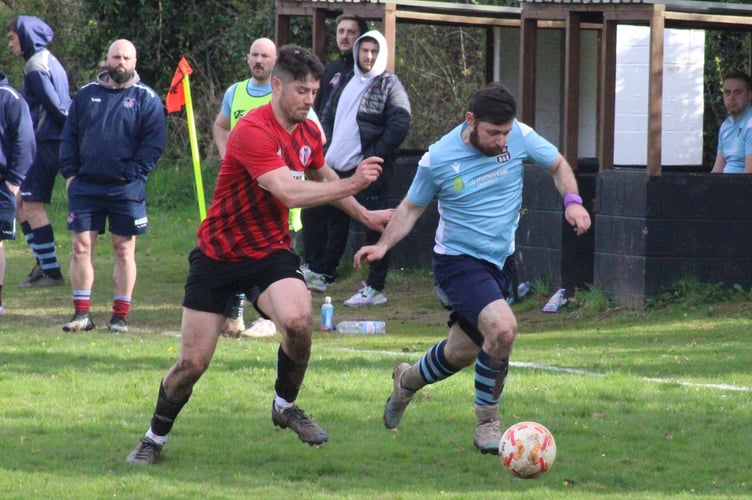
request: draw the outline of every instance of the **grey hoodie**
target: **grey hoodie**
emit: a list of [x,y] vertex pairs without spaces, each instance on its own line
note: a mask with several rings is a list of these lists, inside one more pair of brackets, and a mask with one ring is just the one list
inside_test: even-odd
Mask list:
[[[375,77],[384,73],[386,69],[388,53],[386,41],[382,34],[375,30],[362,34],[353,45],[354,69],[354,74],[343,89],[337,105],[330,145],[326,155],[326,163],[338,171],[344,172],[354,169],[364,158],[361,148],[361,138],[357,121],[357,115],[360,101]],[[375,39],[379,47],[379,52],[372,68],[369,72],[364,73],[359,66],[358,55],[361,42],[365,38]]]

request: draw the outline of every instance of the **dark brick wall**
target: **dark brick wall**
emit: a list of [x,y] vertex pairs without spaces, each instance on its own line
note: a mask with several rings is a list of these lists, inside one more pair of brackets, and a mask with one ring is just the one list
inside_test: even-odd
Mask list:
[[597,184],[595,257],[594,262],[594,284],[624,307],[636,307],[682,278],[693,277],[704,283],[752,286],[752,175],[722,175],[702,173],[665,173],[659,177],[649,177],[640,169],[616,169],[600,175]]
[[[525,173],[523,195],[522,212],[516,238],[518,276],[521,281],[541,279],[553,288],[566,288],[569,296],[577,289],[593,283],[593,251],[595,227],[581,237],[577,237],[568,223],[564,220],[562,199],[555,186],[550,174],[543,170],[534,166],[527,166]],[[578,168],[577,176],[580,193],[585,207],[592,215],[595,192],[595,174],[586,162]]]

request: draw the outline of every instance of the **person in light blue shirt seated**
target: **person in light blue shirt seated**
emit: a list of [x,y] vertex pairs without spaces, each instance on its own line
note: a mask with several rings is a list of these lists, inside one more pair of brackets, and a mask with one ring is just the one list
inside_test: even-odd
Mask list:
[[723,99],[728,115],[719,128],[717,155],[711,173],[752,173],[752,110],[750,103],[752,96],[752,78],[746,73],[739,71],[735,71],[723,76]]

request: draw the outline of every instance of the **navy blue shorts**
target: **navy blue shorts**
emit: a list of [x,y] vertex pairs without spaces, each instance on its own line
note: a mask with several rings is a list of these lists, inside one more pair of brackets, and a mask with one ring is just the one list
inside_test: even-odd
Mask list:
[[28,201],[42,202],[49,204],[51,200],[54,187],[55,181],[60,169],[59,159],[60,141],[42,141],[37,143],[36,155],[34,161],[21,185],[21,200]]
[[143,187],[139,186],[134,190],[132,186],[122,185],[109,186],[88,184],[75,177],[68,188],[69,212],[67,224],[68,229],[75,232],[96,231],[100,234],[105,233],[106,221],[109,220],[109,229],[111,233],[121,236],[131,236],[145,234],[148,230],[147,206]]
[[436,290],[442,303],[451,310],[449,326],[458,323],[461,328],[473,341],[477,345],[481,346],[483,342],[483,336],[477,327],[478,317],[482,309],[494,301],[507,298],[508,292],[512,278],[512,272],[508,258],[503,269],[499,270],[494,264],[468,256],[441,255],[433,252],[433,268]]
[[248,300],[265,319],[269,317],[257,308],[258,296],[273,283],[285,278],[295,278],[304,280],[300,267],[300,258],[295,252],[286,250],[277,251],[260,260],[248,260],[240,262],[228,262],[211,259],[195,247],[189,254],[189,267],[182,306],[196,310],[219,314],[230,317],[231,310],[236,301],[235,294],[244,292]]
[[0,182],[0,240],[14,240],[16,235],[16,228],[15,224],[16,220],[16,198],[7,186],[5,182]]

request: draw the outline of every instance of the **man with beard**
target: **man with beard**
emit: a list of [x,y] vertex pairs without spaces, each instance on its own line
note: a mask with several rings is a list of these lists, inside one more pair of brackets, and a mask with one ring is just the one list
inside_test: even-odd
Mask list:
[[20,287],[43,287],[65,285],[57,258],[54,232],[45,206],[50,203],[60,165],[59,160],[60,137],[71,101],[67,74],[61,63],[47,48],[54,38],[53,30],[43,21],[36,17],[22,15],[11,19],[6,26],[9,48],[14,55],[25,59],[22,95],[28,104],[33,122],[37,148],[37,153],[17,196],[17,218],[25,238],[35,257],[36,263],[27,277],[20,283]]
[[248,79],[233,83],[225,92],[220,110],[213,125],[214,140],[221,158],[225,155],[226,145],[230,132],[240,118],[250,110],[265,104],[271,100],[272,91],[271,84],[271,74],[277,58],[276,47],[273,41],[267,38],[259,38],[252,43],[246,58],[252,76]]
[[[268,103],[272,97],[271,74],[277,58],[276,47],[273,41],[267,38],[259,38],[253,42],[246,58],[252,77],[233,84],[225,91],[220,110],[213,125],[214,140],[221,158],[225,156],[226,145],[230,132],[236,124],[248,111]],[[243,311],[245,296],[241,293],[236,298],[236,302],[228,313],[228,317],[223,328],[224,333],[238,334],[245,330]]]
[[292,251],[288,216],[289,208],[332,203],[368,227],[376,230],[383,229],[392,211],[368,211],[352,196],[377,180],[381,172],[381,157],[365,158],[351,177],[342,180],[324,161],[322,138],[317,124],[309,116],[324,68],[316,56],[295,44],[281,47],[272,76],[272,99],[270,103],[249,111],[230,133],[210,208],[197,232],[198,242],[190,254],[184,297],[180,355],[161,382],[150,428],[126,459],[131,464],[151,464],[157,461],[175,420],[192,393],[193,387],[209,366],[223,325],[227,308],[233,305],[235,293],[242,292],[261,315],[274,321],[283,338],[277,352],[275,392],[271,409],[272,423],[279,428],[291,428],[305,444],[321,446],[328,440],[328,434],[295,403],[310,359],[313,324],[311,300],[302,274],[298,255]]
[[517,330],[516,319],[506,299],[511,275],[508,262],[512,253],[522,199],[523,161],[529,159],[551,174],[556,187],[563,197],[564,216],[578,236],[588,230],[591,223],[589,213],[583,208],[575,176],[569,164],[553,145],[528,126],[516,120],[516,104],[510,93],[499,84],[491,84],[473,94],[464,122],[431,146],[421,159],[412,185],[376,244],[362,247],[354,256],[354,266],[359,267],[362,261],[376,261],[407,235],[432,199],[438,199],[440,218],[433,251],[433,269],[437,294],[450,311],[448,337],[430,348],[416,364],[400,363],[393,368],[393,391],[385,406],[383,419],[388,430],[396,429],[409,403],[420,388],[447,378],[475,362],[474,382],[476,423],[474,445],[483,453],[497,454],[501,433],[498,407],[509,366],[509,357]]
[[68,228],[73,234],[70,274],[75,312],[71,320],[63,325],[63,331],[80,331],[93,329],[95,325],[90,314],[91,295],[94,279],[93,255],[98,235],[103,234],[108,219],[115,259],[113,277],[114,289],[112,315],[108,325],[109,331],[118,332],[127,331],[127,320],[137,273],[135,258],[136,237],[148,231],[145,195],[145,180],[166,147],[166,124],[161,99],[153,89],[142,83],[136,70],[136,49],[129,40],[117,40],[109,48],[105,63],[106,70],[98,75],[96,81],[83,86],[74,98],[63,132],[60,154],[61,174],[65,178],[69,204]]
[[[268,103],[272,97],[271,75],[277,58],[276,44],[268,38],[259,38],[253,42],[246,57],[248,65],[252,75],[249,79],[232,84],[226,91],[222,99],[221,109],[216,118],[213,126],[214,140],[221,158],[225,155],[226,145],[230,132],[241,118],[249,111]],[[243,307],[245,300],[244,294],[240,293],[236,298],[236,302],[228,313],[228,317],[223,328],[223,333],[238,334],[245,330],[243,314]],[[299,217],[300,208],[291,210],[290,220],[291,228],[300,231],[296,226]],[[318,122],[318,118],[312,108],[308,116]],[[269,321],[261,318],[261,322]]]

